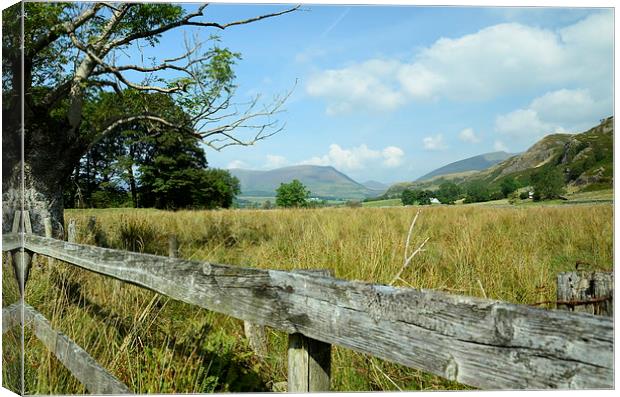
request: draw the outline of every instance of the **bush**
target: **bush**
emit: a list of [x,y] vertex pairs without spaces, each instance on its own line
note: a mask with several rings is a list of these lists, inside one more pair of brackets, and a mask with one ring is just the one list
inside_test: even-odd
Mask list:
[[530,199],[529,198],[529,193],[528,191],[524,191],[519,194],[519,198],[522,200]]
[[494,191],[496,192],[492,192],[489,197],[491,201],[492,200],[500,200],[505,198],[506,196],[501,192],[503,191]]

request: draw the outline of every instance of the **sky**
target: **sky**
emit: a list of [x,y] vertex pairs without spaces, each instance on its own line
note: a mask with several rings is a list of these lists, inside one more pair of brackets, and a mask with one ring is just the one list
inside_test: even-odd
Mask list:
[[[358,181],[375,180],[386,183],[409,181],[450,162],[493,151],[522,152],[546,134],[559,132],[578,133],[586,130],[613,113],[613,69],[614,29],[613,10],[603,8],[426,7],[418,6],[304,5],[299,11],[278,17],[220,31],[202,28],[193,30],[203,40],[215,33],[220,36],[220,45],[243,55],[234,67],[237,78],[236,100],[242,104],[260,93],[260,103],[268,105],[277,96],[293,91],[276,120],[285,127],[280,133],[251,147],[230,147],[219,152],[206,148],[207,159],[211,167],[265,170],[297,164],[331,165]],[[286,9],[285,5],[235,5],[211,4],[204,19],[225,22]],[[180,53],[181,32],[163,37],[157,51],[168,56]],[[196,6],[187,4],[188,11]]]

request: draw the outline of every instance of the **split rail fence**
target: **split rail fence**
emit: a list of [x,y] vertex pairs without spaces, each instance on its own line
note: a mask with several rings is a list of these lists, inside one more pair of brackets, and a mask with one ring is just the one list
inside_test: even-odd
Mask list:
[[[267,270],[224,265],[159,256],[88,246],[27,233],[3,234],[3,251],[9,251],[27,267],[29,258],[35,253],[151,290],[175,299],[234,317],[259,326],[267,326],[289,334],[288,369],[288,392],[329,391],[331,345],[338,345],[481,389],[613,389],[613,318],[574,311],[552,310],[430,290],[402,288],[337,279],[320,272]],[[3,309],[3,327],[23,321],[23,326],[32,325],[36,334],[86,387],[89,392],[98,394],[131,392],[83,350],[63,334],[52,329],[46,319],[29,306],[24,306],[24,319],[19,316],[15,307]],[[584,302],[572,299],[586,287],[594,293],[594,278],[562,276],[573,294],[561,302],[572,309]],[[613,273],[607,273],[608,297],[592,299],[592,306],[605,301],[609,309],[613,292]],[[27,274],[26,268],[16,269],[16,275]]]

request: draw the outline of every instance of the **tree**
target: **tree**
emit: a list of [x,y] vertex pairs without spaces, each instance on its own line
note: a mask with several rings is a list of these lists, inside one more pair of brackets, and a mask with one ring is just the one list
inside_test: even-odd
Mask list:
[[[216,150],[232,145],[251,145],[280,131],[283,127],[272,117],[279,112],[287,96],[276,98],[272,103],[261,103],[259,96],[246,105],[235,103],[234,65],[241,55],[220,46],[216,36],[204,41],[186,40],[180,53],[153,57],[139,53],[143,48],[156,46],[163,35],[176,30],[188,30],[193,27],[221,30],[293,12],[297,7],[247,19],[222,23],[204,20],[206,4],[190,10],[178,5],[159,3],[61,3],[21,2],[3,11],[3,232],[9,231],[14,211],[22,208],[30,211],[34,233],[44,235],[43,217],[51,217],[54,237],[61,237],[63,220],[63,188],[81,159],[93,144],[117,131],[119,127],[140,120],[154,126],[178,127]],[[109,118],[97,129],[86,128],[92,123],[85,109],[97,92],[113,92],[114,98],[121,99],[126,88],[134,90],[138,98],[147,93],[159,93],[170,97],[190,118],[181,119],[154,111],[145,99],[139,112],[129,111]],[[127,54],[140,61],[128,60]]]
[[533,198],[535,201],[542,200],[548,200],[558,198],[565,192],[564,177],[562,173],[559,169],[550,167],[545,167],[538,172],[532,175],[531,179],[534,192]]
[[289,183],[281,183],[279,187],[276,190],[276,205],[282,207],[302,207],[307,205],[307,201],[310,195],[310,192],[299,180],[295,179]]
[[208,169],[204,171],[203,184],[201,188],[199,199],[197,203],[207,208],[231,208],[234,199],[240,192],[240,183],[237,177],[231,175],[229,171],[221,169]]
[[414,190],[405,189],[401,194],[401,201],[403,205],[412,205],[416,202],[417,196],[416,192],[412,191]]
[[474,180],[467,185],[466,190],[466,194],[465,203],[469,203],[482,202],[489,201],[490,197],[490,193],[488,188],[486,184],[479,180]]
[[519,186],[515,179],[512,177],[505,177],[507,178],[503,179],[500,185],[500,189],[503,196],[504,197],[508,197],[509,195],[517,190]]
[[459,186],[452,182],[447,181],[442,183],[439,187],[438,191],[436,193],[437,198],[441,203],[446,204],[453,204],[459,197],[461,193]]

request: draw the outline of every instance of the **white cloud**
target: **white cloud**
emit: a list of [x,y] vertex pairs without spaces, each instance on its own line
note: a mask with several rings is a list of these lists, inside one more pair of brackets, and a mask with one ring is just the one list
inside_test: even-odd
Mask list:
[[444,142],[442,134],[435,134],[437,135],[424,137],[423,140],[423,145],[425,149],[435,151],[446,149],[447,147]]
[[311,96],[326,97],[328,105],[326,110],[327,114],[332,115],[347,113],[359,108],[366,110],[393,110],[404,103],[404,94],[398,91],[391,80],[391,76],[397,72],[400,65],[397,61],[371,60],[352,67],[338,70],[327,70],[311,77],[305,89]]
[[494,150],[499,151],[509,152],[509,150],[507,146],[501,141],[500,140],[496,140],[494,143]]
[[514,137],[526,136],[531,137],[538,137],[546,133],[550,133],[553,128],[550,124],[544,122],[539,118],[538,113],[529,107],[528,109],[519,109],[504,115],[497,116],[495,124],[496,130],[502,134]]
[[286,158],[282,156],[276,155],[266,155],[267,161],[264,167],[269,169],[282,167],[286,165],[288,162]]
[[472,128],[467,128],[462,130],[459,134],[459,139],[462,141],[469,143],[479,143],[481,139],[477,136]]
[[350,171],[351,170],[359,170],[378,165],[390,168],[399,166],[402,162],[404,154],[403,150],[394,146],[389,146],[381,150],[370,149],[367,145],[363,144],[359,146],[346,149],[337,144],[331,144],[327,154],[320,156],[315,156],[299,163],[302,164],[328,166],[333,166],[338,169]]
[[595,101],[588,90],[580,89],[571,90],[567,89],[562,89],[547,93],[532,100],[528,106],[496,117],[495,128],[501,134],[515,138],[537,138],[550,133],[557,133],[569,131],[574,132],[579,132],[590,126],[601,118],[612,113],[611,105],[608,100]]
[[404,154],[403,150],[397,147],[393,146],[388,146],[382,150],[383,164],[387,167],[391,168],[396,167],[402,164]]
[[565,122],[577,122],[582,121],[586,118],[591,118],[600,106],[593,99],[588,90],[580,89],[574,90],[562,89],[547,93],[540,97],[534,99],[530,105],[530,108],[536,111],[542,119],[552,122],[558,123]]
[[613,13],[605,11],[593,14],[574,24],[559,30],[543,29],[516,23],[508,23],[491,26],[474,33],[455,38],[442,38],[418,52],[411,62],[386,59],[372,59],[337,69],[325,70],[311,77],[306,87],[307,92],[312,96],[325,98],[327,102],[327,113],[333,115],[357,109],[393,110],[411,101],[430,101],[444,99],[460,101],[487,100],[543,87],[571,86],[588,88],[597,98],[611,97],[613,69]]
[[229,169],[245,168],[248,167],[248,164],[240,160],[233,160],[228,164],[226,168]]

